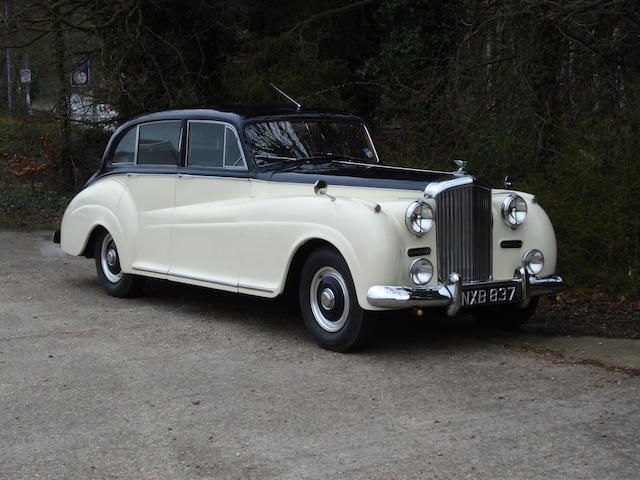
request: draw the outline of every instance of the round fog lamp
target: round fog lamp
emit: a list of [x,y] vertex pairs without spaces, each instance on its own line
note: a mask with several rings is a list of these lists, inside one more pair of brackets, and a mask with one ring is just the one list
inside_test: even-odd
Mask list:
[[433,265],[429,260],[422,258],[416,260],[411,264],[410,269],[410,274],[412,282],[417,285],[425,285],[432,279],[433,275]]
[[523,257],[523,264],[527,270],[530,274],[535,275],[539,274],[542,270],[544,266],[544,257],[541,251],[535,249],[527,251]]

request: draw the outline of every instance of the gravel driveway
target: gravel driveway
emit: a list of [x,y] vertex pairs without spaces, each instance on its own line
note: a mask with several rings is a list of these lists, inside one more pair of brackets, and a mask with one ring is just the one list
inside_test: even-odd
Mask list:
[[479,329],[468,319],[418,319],[401,315],[384,317],[384,330],[366,351],[342,355],[320,349],[308,338],[291,305],[161,282],[150,282],[143,297],[132,300],[113,299],[100,290],[92,261],[62,255],[43,233],[0,232],[0,456],[0,478],[5,479],[324,479],[459,479],[470,478],[637,479],[640,471],[640,377],[617,369],[640,367],[640,341],[507,335]]

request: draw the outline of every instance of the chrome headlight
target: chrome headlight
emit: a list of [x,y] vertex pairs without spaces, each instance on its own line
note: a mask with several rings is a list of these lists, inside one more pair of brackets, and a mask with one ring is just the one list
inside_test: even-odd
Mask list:
[[541,251],[535,249],[531,249],[524,254],[523,259],[523,264],[529,273],[533,275],[536,275],[541,272],[544,266],[544,256]]
[[405,216],[405,222],[407,227],[410,232],[419,237],[430,230],[433,226],[434,222],[434,212],[432,207],[427,203],[423,201],[416,201],[408,206]]
[[425,285],[432,279],[433,275],[433,267],[432,263],[428,260],[423,258],[419,258],[412,263],[410,267],[410,276],[413,283],[417,285]]
[[510,227],[514,229],[524,223],[527,213],[527,205],[524,199],[519,195],[512,193],[506,197],[502,204],[501,211],[504,222]]

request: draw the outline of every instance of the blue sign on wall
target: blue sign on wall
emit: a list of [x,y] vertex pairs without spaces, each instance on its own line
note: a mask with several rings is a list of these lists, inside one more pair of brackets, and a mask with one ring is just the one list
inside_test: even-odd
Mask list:
[[70,82],[71,86],[77,87],[88,86],[90,85],[90,64],[89,60],[87,60],[82,62],[75,65],[74,66],[71,71]]

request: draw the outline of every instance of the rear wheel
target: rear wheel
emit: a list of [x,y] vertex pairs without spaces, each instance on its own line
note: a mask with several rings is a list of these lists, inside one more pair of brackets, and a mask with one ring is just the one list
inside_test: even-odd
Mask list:
[[97,236],[94,248],[94,252],[97,274],[100,281],[104,289],[111,295],[117,297],[132,297],[139,294],[143,286],[144,282],[143,278],[135,275],[124,273],[121,268],[118,250],[115,242],[111,234],[107,231],[103,231]]
[[525,323],[534,314],[540,297],[532,297],[527,307],[523,308],[519,308],[515,305],[486,307],[473,310],[471,313],[475,320],[486,326],[505,329],[514,329]]
[[331,248],[323,248],[313,251],[304,264],[301,272],[299,288],[299,295],[301,311],[306,328],[320,346],[327,349],[342,352],[354,349],[362,344],[369,330],[365,317],[365,313],[358,304],[352,279],[347,264],[340,254]]

